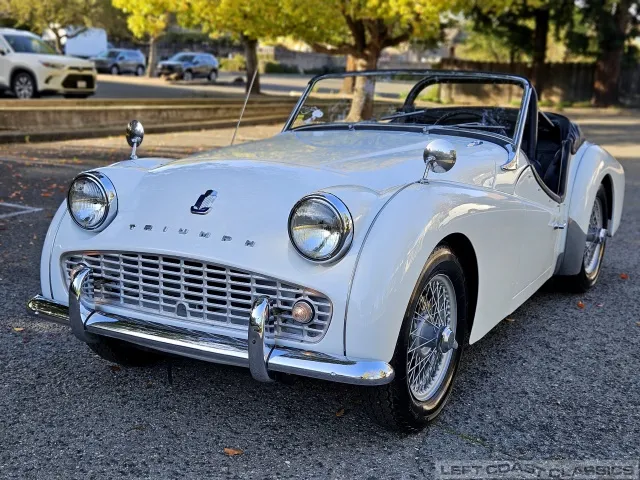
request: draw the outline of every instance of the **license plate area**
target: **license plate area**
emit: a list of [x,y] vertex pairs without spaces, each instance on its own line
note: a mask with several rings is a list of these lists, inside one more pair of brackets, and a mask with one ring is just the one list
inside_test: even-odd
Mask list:
[[76,87],[79,88],[87,88],[87,82],[83,80],[79,80],[78,82],[77,80]]

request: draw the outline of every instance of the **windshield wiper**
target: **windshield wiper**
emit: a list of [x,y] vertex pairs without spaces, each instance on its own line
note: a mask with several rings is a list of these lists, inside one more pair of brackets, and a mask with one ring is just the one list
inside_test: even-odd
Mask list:
[[497,130],[500,129],[506,131],[507,127],[499,125],[486,125],[479,123],[472,122],[474,123],[466,123],[450,125],[432,125],[434,126],[447,128],[445,127],[453,127],[474,128],[493,129]]
[[391,120],[393,119],[422,114],[426,113],[426,110],[422,109],[424,110],[418,110],[411,112],[401,112],[380,118],[379,120]]

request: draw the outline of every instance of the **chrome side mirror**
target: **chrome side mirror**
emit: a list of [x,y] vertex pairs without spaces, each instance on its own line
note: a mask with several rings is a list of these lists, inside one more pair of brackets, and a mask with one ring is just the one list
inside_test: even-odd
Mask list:
[[437,139],[428,143],[424,151],[423,156],[426,167],[421,183],[427,183],[427,176],[430,170],[436,173],[446,173],[455,165],[457,158],[457,153],[453,145],[450,141],[443,139]]
[[132,120],[127,126],[126,133],[126,138],[128,143],[132,148],[132,152],[130,157],[133,161],[138,158],[136,154],[137,147],[141,146],[144,136],[144,130],[143,126],[140,122],[136,120]]

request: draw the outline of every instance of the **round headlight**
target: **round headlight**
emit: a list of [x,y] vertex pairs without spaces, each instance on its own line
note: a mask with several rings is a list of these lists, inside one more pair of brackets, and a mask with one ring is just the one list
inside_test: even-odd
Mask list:
[[99,231],[106,227],[117,214],[117,197],[115,189],[111,181],[104,175],[98,172],[86,172],[75,178],[70,187],[67,197],[68,209],[74,222],[86,230]]
[[353,237],[353,220],[347,207],[338,197],[327,193],[319,193],[304,197],[293,207],[289,219],[289,234],[293,245],[302,256],[311,260],[321,262],[337,259],[347,251],[351,244]]

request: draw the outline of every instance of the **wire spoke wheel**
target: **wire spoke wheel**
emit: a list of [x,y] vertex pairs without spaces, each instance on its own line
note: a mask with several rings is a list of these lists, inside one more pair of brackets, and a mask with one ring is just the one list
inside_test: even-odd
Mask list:
[[597,270],[600,262],[601,257],[600,252],[603,247],[603,243],[598,237],[599,232],[604,228],[604,211],[602,203],[599,197],[596,196],[593,208],[591,213],[589,227],[589,232],[593,238],[591,241],[587,240],[585,247],[583,261],[585,273],[589,275]]
[[416,400],[423,402],[428,400],[437,392],[445,377],[457,345],[455,341],[455,333],[457,321],[456,296],[455,289],[449,277],[443,274],[438,274],[431,278],[423,290],[417,304],[411,326],[407,356],[407,380],[410,391]]

